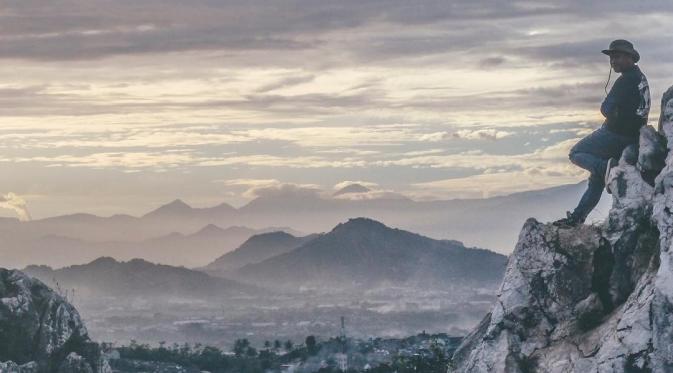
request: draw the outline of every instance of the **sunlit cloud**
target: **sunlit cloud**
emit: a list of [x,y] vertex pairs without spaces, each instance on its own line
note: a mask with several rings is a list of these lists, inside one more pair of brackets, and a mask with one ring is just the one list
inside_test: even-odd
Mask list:
[[512,135],[515,133],[506,131],[491,129],[483,129],[479,130],[461,130],[457,131],[454,135],[455,137],[463,139],[476,140],[498,140]]
[[479,153],[465,154],[458,156],[451,156],[434,159],[434,163],[424,160],[424,165],[432,167],[453,165],[463,167],[474,167],[482,171],[478,174],[465,177],[459,177],[422,183],[414,183],[412,191],[417,192],[422,191],[426,196],[431,195],[437,198],[481,198],[528,190],[545,188],[564,184],[575,183],[587,176],[585,171],[571,164],[567,161],[570,148],[576,143],[577,139],[571,139],[539,150],[532,153],[508,157],[504,159],[497,155]]
[[479,129],[473,130],[467,129],[463,129],[452,133],[450,132],[437,132],[421,135],[419,139],[422,141],[436,142],[454,138],[456,139],[475,140],[498,140],[515,134],[513,132],[494,129]]
[[529,190],[541,189],[566,184],[575,183],[581,180],[577,171],[566,165],[542,169],[534,168],[512,171],[485,173],[467,177],[430,182],[412,184],[411,195],[417,194],[426,198],[441,199],[464,198],[484,198]]
[[213,182],[221,184],[225,186],[231,186],[254,187],[264,187],[275,186],[283,183],[275,179],[231,179],[227,180],[214,180]]
[[332,197],[338,200],[363,201],[368,200],[392,199],[397,200],[408,199],[408,197],[398,192],[390,190],[369,190],[371,191],[356,193],[347,193],[338,195]]
[[289,198],[297,198],[321,196],[323,192],[319,185],[311,184],[278,183],[274,185],[260,186],[253,187],[245,191],[244,196],[251,199],[256,198],[274,198],[278,197]]
[[168,168],[173,168],[197,162],[192,154],[177,152],[109,152],[107,153],[96,153],[83,156],[65,155],[53,157],[39,157],[23,158],[5,159],[5,161],[20,163],[32,162],[43,163],[47,167],[83,167],[97,169],[114,168],[127,169],[131,170],[135,169],[150,168],[161,170]]
[[[395,191],[381,188],[377,183],[366,181],[343,181],[335,185],[333,189],[337,191],[336,193],[332,194],[332,198],[343,200],[352,200],[359,201],[364,200],[387,199],[406,199],[407,197]],[[345,188],[351,187],[352,186],[365,187],[363,188],[358,188],[350,190],[346,193],[339,193]]]
[[314,127],[292,128],[288,129],[278,128],[252,129],[233,133],[236,135],[241,135],[256,139],[277,140],[290,141],[304,146],[313,147],[344,147],[362,145],[386,145],[393,144],[410,140],[412,135],[409,130],[399,129],[385,129],[353,127],[339,126],[341,127]]
[[0,208],[13,210],[18,216],[21,221],[31,221],[31,216],[27,208],[27,205],[25,200],[19,196],[11,192],[4,195],[0,194]]

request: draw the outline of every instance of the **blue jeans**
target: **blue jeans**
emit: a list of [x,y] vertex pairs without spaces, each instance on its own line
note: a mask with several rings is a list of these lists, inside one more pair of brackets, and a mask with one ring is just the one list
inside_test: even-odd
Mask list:
[[569,156],[572,163],[590,172],[587,189],[581,198],[578,205],[573,212],[573,216],[583,222],[600,200],[605,184],[604,178],[609,158],[614,158],[619,159],[623,150],[628,146],[633,144],[637,144],[638,138],[632,138],[617,134],[603,126],[598,129],[578,142],[570,151]]

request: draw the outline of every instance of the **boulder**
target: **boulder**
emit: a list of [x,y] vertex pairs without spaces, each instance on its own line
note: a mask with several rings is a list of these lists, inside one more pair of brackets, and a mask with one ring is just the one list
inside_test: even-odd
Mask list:
[[90,369],[96,371],[101,365],[100,350],[97,344],[91,341],[76,309],[63,297],[38,280],[34,279],[19,271],[14,270],[0,269],[0,361],[4,361],[4,367],[0,366],[0,371],[33,372],[55,372],[69,360],[74,361],[73,352],[81,359],[80,367],[87,363]]
[[94,373],[94,371],[89,363],[85,359],[74,352],[71,352],[63,361],[59,366],[58,373]]
[[38,365],[34,362],[27,363],[22,365],[19,365],[11,361],[6,362],[0,362],[0,372],[5,373],[39,373]]

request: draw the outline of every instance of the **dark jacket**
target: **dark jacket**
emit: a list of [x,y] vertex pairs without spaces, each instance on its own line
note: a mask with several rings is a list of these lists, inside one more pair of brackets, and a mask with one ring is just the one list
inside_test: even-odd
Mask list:
[[606,119],[605,123],[608,129],[615,133],[637,139],[639,135],[639,129],[647,123],[650,107],[650,97],[648,81],[637,65],[634,65],[634,67],[624,72],[616,81],[601,106],[601,111]]

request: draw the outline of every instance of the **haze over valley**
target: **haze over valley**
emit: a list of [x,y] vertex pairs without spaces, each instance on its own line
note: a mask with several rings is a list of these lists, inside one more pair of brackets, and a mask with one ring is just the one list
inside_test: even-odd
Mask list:
[[358,337],[379,336],[403,337],[423,330],[461,335],[474,327],[489,308],[507,262],[502,254],[512,250],[520,226],[528,216],[551,217],[563,211],[582,192],[582,183],[491,198],[418,202],[399,195],[373,196],[370,189],[355,182],[330,195],[292,191],[259,198],[238,209],[222,204],[207,208],[194,208],[177,199],[141,216],[119,215],[107,217],[77,214],[27,221],[0,219],[0,234],[3,244],[0,259],[9,266],[19,268],[58,290],[78,307],[95,339],[123,344],[133,340],[144,342],[207,343],[226,348],[242,336],[257,342],[272,339],[300,340],[307,335],[336,335],[341,315],[348,320],[349,332]]
[[[479,247],[506,254],[512,251],[519,230],[525,220],[532,216],[544,221],[559,218],[578,201],[585,184],[581,183],[484,199],[461,199],[438,201],[416,201],[400,196],[377,196],[373,198],[367,188],[353,183],[333,196],[289,190],[272,196],[260,197],[239,209],[223,204],[208,208],[194,208],[177,199],[139,217],[124,215],[102,217],[86,214],[74,214],[24,222],[10,218],[0,219],[0,233],[4,248],[0,253],[0,260],[8,267],[20,268],[33,264],[42,264],[56,267],[87,263],[104,255],[123,261],[138,258],[157,263],[190,267],[202,267],[237,247],[254,234],[266,232],[283,231],[298,236],[321,233],[353,217],[368,217],[389,225],[438,239],[458,240],[469,246]],[[607,210],[610,198],[604,198],[590,218],[601,219]]]
[[156,264],[140,259],[121,262],[109,257],[102,257],[85,264],[56,268],[33,264],[22,269],[56,289],[79,308],[95,339],[125,344],[132,340],[151,343],[162,341],[208,343],[225,348],[243,335],[255,342],[278,338],[300,340],[306,335],[332,335],[336,329],[341,315],[347,318],[352,335],[362,338],[372,335],[403,337],[419,330],[441,330],[462,333],[475,324],[491,303],[494,291],[504,271],[506,257],[486,250],[466,247],[458,241],[436,240],[385,225],[367,218],[354,218],[340,224],[327,233],[297,237],[285,232],[260,233],[251,237],[236,249],[214,260],[199,270]]

